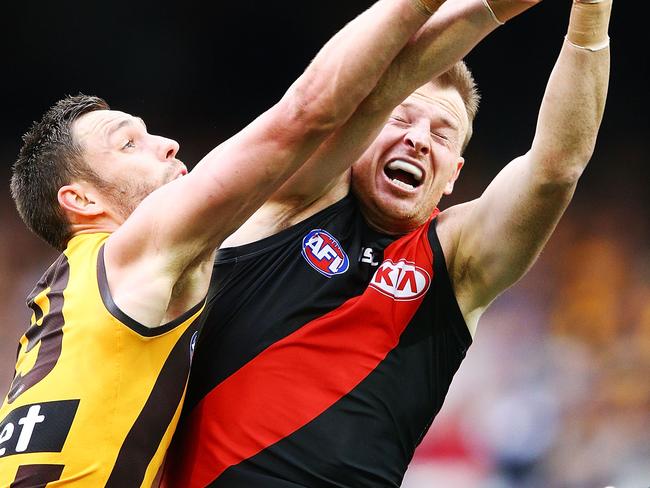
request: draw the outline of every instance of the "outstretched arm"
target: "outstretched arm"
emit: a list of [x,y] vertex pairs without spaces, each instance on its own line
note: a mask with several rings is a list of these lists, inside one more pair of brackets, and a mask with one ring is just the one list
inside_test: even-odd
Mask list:
[[415,34],[386,71],[373,91],[344,126],[335,132],[318,150],[314,155],[272,198],[269,204],[275,206],[277,212],[290,219],[293,212],[298,213],[332,189],[338,179],[361,155],[378,134],[392,110],[417,89],[450,68],[498,26],[542,0],[490,0],[488,4],[482,0],[447,0],[425,25]]
[[197,259],[208,255],[262,203],[333,131],[344,123],[373,88],[387,67],[411,37],[443,0],[379,0],[376,4],[347,25],[328,42],[281,100],[242,131],[209,153],[190,174],[163,187],[146,198],[124,225],[112,237],[107,256],[115,267],[149,259],[152,255],[165,264],[170,276],[178,275]]
[[607,32],[612,0],[573,0],[569,31],[549,80],[540,110],[535,136],[530,150],[506,166],[478,199],[449,209],[441,215],[439,224],[455,237],[451,246],[452,276],[461,307],[469,323],[474,324],[486,306],[501,292],[520,278],[536,259],[571,199],[580,176],[591,158],[603,114],[608,86],[610,56]]

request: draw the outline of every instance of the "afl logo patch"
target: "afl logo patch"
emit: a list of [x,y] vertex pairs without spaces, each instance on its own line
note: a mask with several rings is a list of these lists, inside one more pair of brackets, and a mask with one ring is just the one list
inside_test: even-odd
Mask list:
[[375,273],[371,281],[370,286],[385,295],[400,301],[414,300],[422,296],[429,289],[431,281],[429,273],[425,270],[417,266],[413,263],[403,259],[395,263],[389,259],[382,263]]
[[328,278],[337,275],[345,273],[349,267],[349,260],[347,255],[336,238],[324,230],[320,229],[314,229],[305,236],[302,243],[302,255],[305,259],[314,269]]

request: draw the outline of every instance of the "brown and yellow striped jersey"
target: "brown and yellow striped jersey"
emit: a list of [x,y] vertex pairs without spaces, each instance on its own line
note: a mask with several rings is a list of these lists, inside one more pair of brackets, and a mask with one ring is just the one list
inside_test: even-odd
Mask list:
[[113,301],[107,285],[102,246],[110,234],[77,235],[40,280],[26,302],[33,311],[31,325],[20,341],[14,380],[0,410],[0,488],[75,486],[86,487],[131,487],[150,486],[160,466],[177,422],[184,396],[203,303],[198,304],[173,322],[153,329],[142,326],[122,312]]

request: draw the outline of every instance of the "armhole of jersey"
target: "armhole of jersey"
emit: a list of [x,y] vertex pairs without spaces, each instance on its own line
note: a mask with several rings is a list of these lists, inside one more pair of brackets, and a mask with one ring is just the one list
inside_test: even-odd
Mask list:
[[457,301],[449,275],[444,254],[437,233],[437,217],[431,224],[429,231],[429,241],[432,247],[434,258],[434,277],[438,289],[442,292],[443,298],[443,303],[447,304],[445,311],[451,321],[453,329],[463,348],[467,349],[471,345],[473,340],[466,322],[463,316]]
[[108,312],[121,323],[138,334],[145,337],[155,337],[166,333],[185,322],[202,308],[205,302],[205,298],[181,315],[172,321],[160,326],[151,328],[143,325],[122,311],[113,300],[108,284],[104,256],[104,244],[102,244],[97,255],[97,279],[99,290],[103,304]]

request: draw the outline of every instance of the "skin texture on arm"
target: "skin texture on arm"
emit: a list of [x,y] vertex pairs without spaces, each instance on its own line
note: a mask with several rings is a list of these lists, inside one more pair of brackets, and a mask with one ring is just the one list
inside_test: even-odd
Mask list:
[[[427,20],[420,3],[413,0],[380,0],[336,34],[317,55],[305,72],[290,88],[282,99],[238,134],[213,150],[187,176],[173,181],[150,194],[114,234],[106,248],[105,259],[110,270],[109,281],[115,295],[129,296],[135,282],[144,298],[138,302],[165,303],[180,292],[175,283],[191,270],[199,269],[206,275],[215,248],[265,201],[268,197],[333,131],[344,123],[373,88],[385,70],[409,39]],[[146,313],[148,323],[159,322],[151,313]],[[153,291],[147,294],[143,287],[149,286]],[[433,0],[426,4],[440,3]]]
[[[377,135],[393,109],[418,88],[445,71],[462,58],[486,36],[498,26],[481,0],[448,0],[411,39],[390,66],[373,91],[344,126],[337,130],[318,150],[303,167],[276,192],[262,210],[237,233],[239,244],[269,235],[317,211],[344,196],[348,191],[347,175],[343,174],[361,155]],[[540,1],[510,2],[516,3],[522,11]],[[228,244],[236,243],[233,238]],[[316,201],[316,208],[310,207]]]
[[497,295],[517,281],[531,266],[547,241],[571,199],[579,178],[592,156],[604,110],[609,78],[610,56],[608,47],[595,52],[575,46],[565,40],[547,86],[539,114],[535,136],[530,150],[524,155],[514,160],[501,171],[478,199],[449,209],[441,214],[439,226],[444,246],[448,251],[450,272],[461,307],[473,333],[480,314]]

